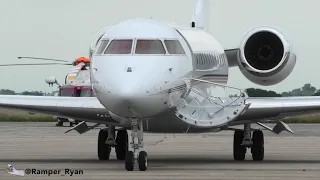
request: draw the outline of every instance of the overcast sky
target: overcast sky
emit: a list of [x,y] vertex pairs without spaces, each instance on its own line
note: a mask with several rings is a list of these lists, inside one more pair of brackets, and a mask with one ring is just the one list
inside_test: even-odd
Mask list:
[[[114,24],[130,18],[142,17],[155,19],[168,22],[174,22],[189,26],[195,0],[0,0],[0,42],[1,64],[42,62],[34,60],[18,60],[17,56],[33,56],[71,60],[80,56],[88,56],[88,49],[92,38],[96,32],[106,26]],[[209,16],[210,21],[209,30],[226,49],[237,47],[246,31],[253,27],[261,25],[275,25],[283,28],[291,39],[298,57],[296,67],[290,76],[280,84],[274,86],[266,87],[268,89],[283,92],[301,86],[306,83],[310,83],[320,89],[320,77],[318,53],[320,48],[320,27],[318,17],[320,17],[320,0],[242,0],[210,0],[209,7],[210,11]],[[0,89],[12,89],[16,91],[33,90],[51,91],[56,89],[47,86],[44,81],[45,77],[55,75],[62,84],[70,66],[49,66],[25,67],[0,67],[1,83]],[[253,84],[244,77],[237,68],[233,68],[230,72],[228,85],[242,88],[253,87],[264,88]]]

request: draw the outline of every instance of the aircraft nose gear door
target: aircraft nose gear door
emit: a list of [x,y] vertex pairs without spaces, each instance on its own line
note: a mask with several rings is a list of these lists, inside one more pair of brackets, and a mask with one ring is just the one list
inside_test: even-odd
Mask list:
[[[248,98],[247,94],[243,91],[239,89],[204,80],[191,78],[193,79],[185,79],[187,86],[186,91],[180,98],[175,100],[175,103],[177,108],[174,114],[177,118],[193,126],[208,128],[213,127],[220,127],[237,118],[241,114],[249,108],[250,104],[246,104],[245,100]],[[225,96],[226,97],[218,96],[215,90],[220,88]],[[232,90],[238,94],[226,95],[227,89]]]

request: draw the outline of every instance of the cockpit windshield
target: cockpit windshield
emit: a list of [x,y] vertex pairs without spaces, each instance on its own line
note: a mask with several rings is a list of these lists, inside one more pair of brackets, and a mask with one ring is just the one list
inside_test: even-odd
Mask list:
[[[98,50],[97,48],[96,54],[132,54],[132,50],[133,49],[134,49],[134,53],[133,54],[138,55],[151,55],[149,54],[156,55],[184,55],[186,54],[183,48],[178,39],[168,39],[164,40],[160,39],[138,39],[134,42],[133,39],[115,39],[111,40],[111,43],[109,40],[103,39],[99,44]],[[133,47],[131,46],[135,46],[135,48],[131,48]]]
[[97,48],[96,54],[102,54],[105,49],[107,46],[109,42],[109,40],[103,40],[99,43],[98,50]]
[[166,54],[166,52],[161,40],[137,40],[135,52],[135,54]]
[[132,47],[133,41],[134,40],[128,39],[121,39],[116,40],[116,39],[111,41],[106,50],[104,53],[105,54],[131,54]]
[[180,43],[178,40],[164,40],[164,42],[168,51],[169,54],[185,54],[185,52]]

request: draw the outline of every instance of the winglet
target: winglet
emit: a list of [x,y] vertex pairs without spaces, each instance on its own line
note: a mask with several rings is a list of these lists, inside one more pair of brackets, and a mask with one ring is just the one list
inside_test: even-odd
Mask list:
[[206,24],[205,21],[206,16],[205,7],[205,1],[207,0],[197,0],[197,3],[196,3],[192,18],[191,25],[192,28],[197,28],[202,29],[206,28],[205,25]]
[[279,134],[283,131],[287,131],[293,134],[294,134],[294,133],[288,125],[281,121],[279,121],[274,128],[272,128],[266,125],[259,122],[257,124],[276,134],[278,135]]

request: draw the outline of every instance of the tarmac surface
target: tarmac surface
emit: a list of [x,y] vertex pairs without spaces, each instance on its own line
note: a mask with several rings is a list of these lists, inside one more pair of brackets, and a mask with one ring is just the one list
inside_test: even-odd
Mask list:
[[[277,136],[265,130],[265,159],[262,163],[252,161],[250,150],[247,151],[246,161],[240,162],[234,162],[232,152],[233,132],[229,131],[217,133],[195,134],[151,134],[145,133],[145,149],[148,154],[148,171],[140,172],[136,166],[134,172],[127,172],[124,167],[124,162],[116,160],[114,149],[109,161],[99,161],[97,157],[97,140],[98,130],[93,130],[81,135],[74,131],[64,134],[68,127],[55,127],[55,123],[0,123],[0,180],[13,179],[105,179],[111,180],[124,179],[144,179],[148,180],[163,179],[222,179],[253,180],[266,179],[293,180],[320,179],[320,124],[302,125],[290,125],[295,134],[284,132]],[[9,175],[5,169],[9,163],[19,170],[30,168],[39,170],[60,169],[60,174],[45,175],[26,175],[22,177]],[[76,170],[82,170],[83,174],[65,174],[65,169]]]

